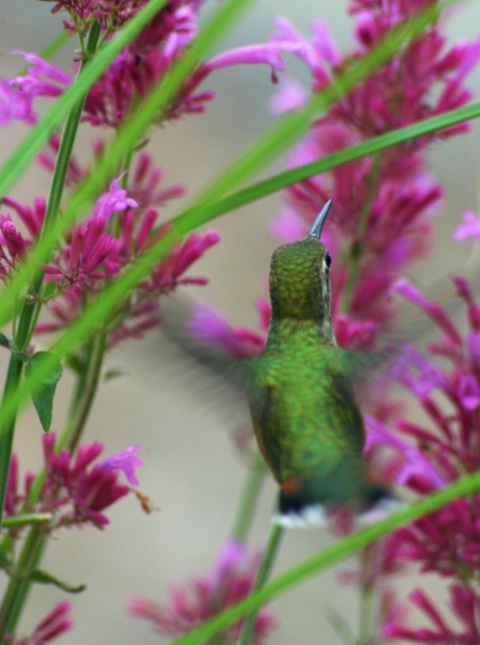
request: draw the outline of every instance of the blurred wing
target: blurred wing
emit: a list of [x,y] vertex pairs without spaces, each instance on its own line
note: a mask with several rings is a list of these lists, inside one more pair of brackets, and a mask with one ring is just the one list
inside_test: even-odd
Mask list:
[[219,388],[225,385],[242,391],[252,398],[255,390],[255,363],[252,358],[260,352],[264,341],[259,334],[243,328],[234,328],[222,314],[203,301],[175,295],[167,298],[163,298],[161,302],[162,331],[187,356],[204,369],[203,374],[199,373],[199,377],[214,378]]

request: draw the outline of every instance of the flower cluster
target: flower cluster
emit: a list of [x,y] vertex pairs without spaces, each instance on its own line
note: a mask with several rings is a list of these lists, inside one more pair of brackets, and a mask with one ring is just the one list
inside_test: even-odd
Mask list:
[[[149,620],[157,633],[169,636],[178,636],[188,632],[208,619],[220,613],[224,609],[244,598],[251,592],[258,567],[259,558],[248,556],[245,546],[239,542],[229,541],[222,548],[208,576],[194,578],[183,585],[174,585],[171,590],[168,605],[163,605],[145,598],[135,597],[128,600],[127,609],[133,616]],[[262,645],[276,624],[275,618],[264,609],[257,614],[252,645]],[[222,633],[222,642],[227,645],[236,643],[244,621],[240,620]]]
[[[469,328],[464,335],[443,307],[427,298],[406,281],[399,281],[394,287],[399,293],[417,306],[433,321],[442,333],[441,341],[429,345],[426,355],[410,348],[392,370],[392,376],[414,395],[430,424],[399,419],[393,431],[370,419],[369,430],[373,430],[374,440],[395,450],[389,465],[391,476],[420,496],[452,483],[464,474],[478,471],[480,464],[479,432],[480,380],[480,305],[474,297],[468,279],[454,278],[457,295],[464,302]],[[421,643],[456,642],[470,644],[477,643],[480,638],[478,622],[480,597],[476,585],[477,574],[480,564],[480,495],[476,494],[466,499],[460,499],[396,532],[394,536],[394,557],[399,564],[417,563],[424,572],[435,573],[448,580],[449,606],[454,619],[460,627],[450,628],[433,602],[420,589],[413,592],[411,600],[433,623],[433,628],[408,629],[404,621],[386,620],[383,635]],[[469,213],[464,224],[454,233],[457,239],[476,234],[480,221]],[[447,367],[440,368],[434,361],[439,357],[447,361]]]
[[[302,237],[327,199],[333,198],[332,214],[321,237],[333,257],[332,306],[337,340],[343,348],[370,350],[378,343],[377,334],[392,322],[394,312],[392,292],[398,292],[416,304],[445,334],[441,342],[430,347],[428,356],[410,347],[403,347],[399,361],[390,369],[391,375],[412,393],[434,428],[398,418],[398,406],[386,395],[387,379],[383,379],[369,404],[375,415],[367,417],[369,458],[388,457],[378,464],[384,479],[405,486],[420,496],[453,482],[464,473],[478,470],[480,463],[478,412],[480,403],[480,306],[474,299],[468,280],[455,279],[455,286],[466,307],[470,329],[465,337],[441,305],[430,301],[398,276],[429,249],[430,218],[442,197],[442,188],[426,172],[425,147],[436,139],[443,139],[466,131],[465,124],[408,142],[370,158],[353,161],[287,189],[285,209],[272,225],[272,233],[289,242]],[[385,541],[373,577],[358,584],[377,589],[381,597],[383,638],[396,638],[421,643],[459,643],[471,645],[480,642],[478,586],[480,495],[454,503],[398,532]],[[480,40],[448,47],[438,25],[431,25],[418,39],[402,48],[396,57],[332,106],[326,116],[314,121],[308,134],[289,157],[290,166],[300,166],[389,131],[464,105],[471,95],[465,86],[466,75],[480,60]],[[321,90],[343,73],[355,59],[368,53],[392,28],[434,3],[430,0],[351,0],[350,11],[355,20],[356,49],[346,57],[338,51],[324,23],[314,22],[311,42],[302,36],[286,19],[278,20],[275,41],[298,42],[295,53],[311,72],[313,93]],[[456,628],[450,627],[432,601],[420,589],[413,593],[412,602],[427,616],[433,627],[419,630],[406,628],[407,605],[398,602],[388,585],[392,577],[412,562],[449,580],[449,605]],[[306,100],[308,92],[296,83],[286,81],[271,104],[276,112],[294,109]],[[456,233],[456,239],[480,235],[480,221],[470,212]],[[438,357],[450,361],[451,369],[440,369],[433,360]]]
[[[55,287],[50,296],[49,310],[53,317],[52,321],[43,322],[37,326],[37,333],[53,332],[74,320],[82,309],[104,286],[111,278],[118,275],[155,242],[168,232],[168,227],[158,225],[159,212],[154,208],[140,209],[138,204],[119,184],[119,180],[113,180],[108,191],[97,200],[92,213],[84,222],[75,226],[61,247],[44,268],[47,282],[53,283]],[[206,278],[186,277],[182,276],[208,249],[220,240],[215,230],[203,234],[193,233],[183,241],[179,242],[167,256],[154,267],[149,277],[140,284],[134,296],[120,304],[111,324],[111,343],[132,336],[136,337],[159,322],[158,296],[167,293],[181,284],[206,284]],[[0,277],[6,279],[39,233],[45,213],[45,203],[37,199],[33,207],[24,206],[9,197],[3,203],[15,213],[31,235],[25,237],[9,216],[0,216]],[[180,192],[176,187],[162,192],[154,181],[162,175],[144,153],[135,174],[139,180],[137,192],[144,202],[153,201],[159,203]],[[115,218],[118,225],[116,235],[110,232]]]
[[[287,206],[271,228],[275,234],[290,242],[303,234],[328,198],[332,198],[334,206],[323,236],[335,263],[332,278],[333,307],[339,336],[348,347],[363,348],[363,324],[379,329],[388,322],[392,315],[387,296],[392,281],[414,260],[425,254],[429,246],[429,217],[442,196],[442,189],[426,173],[425,146],[432,141],[465,131],[466,125],[462,125],[417,139],[378,154],[375,159],[367,158],[352,162],[293,186],[287,192]],[[464,83],[467,74],[480,58],[480,41],[447,47],[445,37],[434,24],[414,41],[404,46],[396,57],[332,106],[327,115],[315,121],[307,137],[290,156],[290,165],[299,166],[389,131],[464,105],[471,96]],[[286,19],[278,20],[275,41],[298,42],[297,56],[307,65],[312,77],[312,88],[315,93],[336,79],[357,58],[366,54],[395,26],[431,4],[433,0],[377,2],[359,0],[350,4],[350,12],[355,18],[356,50],[343,57],[330,36],[326,25],[320,21],[314,22],[312,41],[306,40]],[[287,82],[275,99],[273,106],[276,111],[291,109],[306,99],[306,91]]]
[[[171,0],[113,62],[99,81],[93,86],[86,99],[84,120],[88,120],[92,126],[105,125],[116,127],[122,123],[139,100],[162,79],[181,55],[184,49],[196,37],[198,14],[202,0]],[[214,98],[214,92],[207,90],[198,90],[200,84],[213,72],[222,68],[243,64],[266,64],[272,69],[272,78],[276,80],[276,73],[284,68],[282,53],[296,47],[290,41],[248,46],[230,50],[200,64],[186,80],[178,92],[163,109],[158,118],[159,122],[180,117],[186,114],[197,114],[205,111],[205,104]]]
[[[102,529],[109,521],[103,511],[130,492],[130,487],[120,483],[119,472],[123,471],[128,482],[132,486],[138,484],[134,470],[144,462],[135,454],[144,448],[140,446],[133,446],[100,462],[93,463],[103,451],[103,445],[98,442],[88,445],[81,445],[74,456],[65,448],[57,455],[54,450],[56,437],[53,432],[43,437],[43,443],[46,477],[32,512],[52,514],[52,519],[48,526],[49,531],[65,526],[75,526],[89,524]],[[5,506],[5,517],[13,517],[22,512],[22,508],[29,504],[29,499],[35,479],[33,474],[27,472],[22,490],[19,483],[18,460],[14,454],[11,462]]]

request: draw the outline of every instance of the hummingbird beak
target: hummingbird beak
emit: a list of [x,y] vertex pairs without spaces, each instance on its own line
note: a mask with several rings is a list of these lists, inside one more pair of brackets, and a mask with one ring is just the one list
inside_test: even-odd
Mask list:
[[325,205],[322,210],[317,217],[307,235],[308,236],[312,236],[319,240],[321,235],[322,229],[332,203],[331,198]]

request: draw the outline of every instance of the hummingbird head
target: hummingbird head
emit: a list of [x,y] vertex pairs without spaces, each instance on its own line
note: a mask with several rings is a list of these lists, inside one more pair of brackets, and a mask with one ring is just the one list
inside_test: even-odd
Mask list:
[[309,232],[303,240],[282,246],[275,250],[272,257],[270,276],[270,292],[272,307],[272,319],[295,319],[314,322],[321,325],[326,337],[333,340],[333,333],[331,329],[331,291],[330,270],[331,260],[327,248],[320,241],[320,236],[323,225],[331,205],[330,199],[316,219]]

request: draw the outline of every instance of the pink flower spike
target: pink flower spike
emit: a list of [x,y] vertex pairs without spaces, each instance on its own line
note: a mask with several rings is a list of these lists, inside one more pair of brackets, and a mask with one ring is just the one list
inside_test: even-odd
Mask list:
[[113,470],[122,470],[124,473],[127,480],[130,484],[135,486],[139,484],[136,476],[135,469],[143,465],[143,460],[136,455],[135,453],[141,450],[148,450],[141,445],[135,445],[127,448],[120,452],[115,454],[98,464],[99,472],[107,472]]
[[[208,575],[197,576],[181,584],[171,585],[168,601],[163,605],[147,598],[133,597],[127,601],[127,609],[134,617],[148,619],[157,633],[169,636],[185,634],[239,600],[246,597],[251,591],[258,568],[258,558],[248,555],[245,545],[230,540],[220,551]],[[259,645],[263,643],[276,624],[276,620],[268,611],[262,608],[256,618],[252,643]],[[243,622],[241,620],[226,629],[221,633],[221,642],[230,643],[236,642]]]
[[463,223],[453,232],[452,238],[456,241],[461,241],[473,237],[480,241],[480,218],[476,214],[471,211],[467,211],[462,215]]

